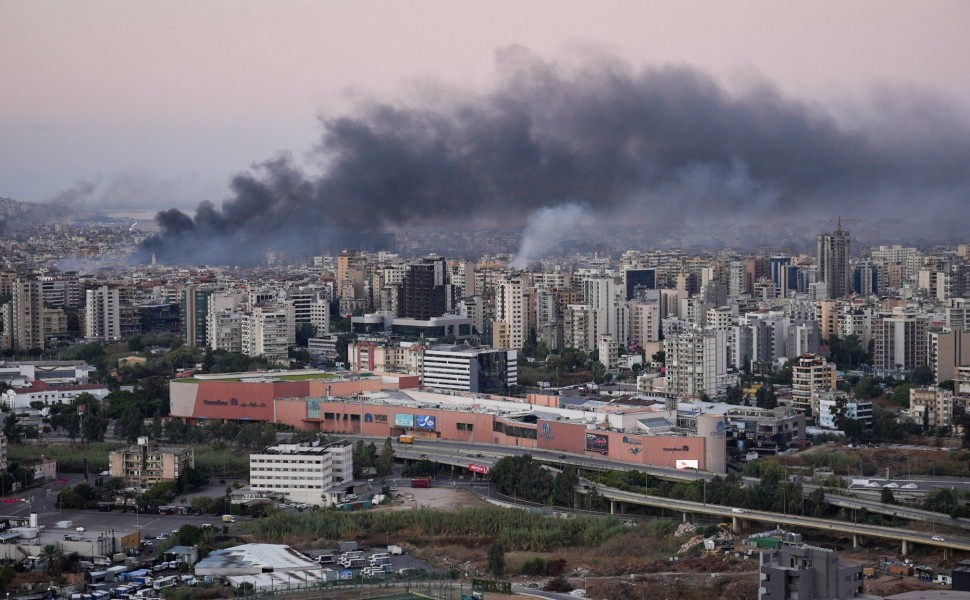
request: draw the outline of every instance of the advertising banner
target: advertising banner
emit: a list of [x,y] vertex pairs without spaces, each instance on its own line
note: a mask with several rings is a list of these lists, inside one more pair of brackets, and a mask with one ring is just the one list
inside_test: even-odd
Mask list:
[[609,438],[607,435],[591,433],[586,433],[586,451],[599,453],[607,456],[609,452]]
[[407,427],[409,428],[414,427],[414,420],[413,415],[409,414],[404,414],[396,413],[394,422],[395,426],[400,427]]
[[696,460],[684,459],[679,459],[675,461],[675,467],[680,470],[687,469],[699,469],[699,461],[695,459]]
[[473,464],[469,464],[468,467],[470,471],[481,474],[488,474],[489,470],[490,470],[488,466]]
[[415,418],[415,428],[420,429],[430,430],[434,430],[435,426],[436,420],[434,416],[424,415],[417,415]]

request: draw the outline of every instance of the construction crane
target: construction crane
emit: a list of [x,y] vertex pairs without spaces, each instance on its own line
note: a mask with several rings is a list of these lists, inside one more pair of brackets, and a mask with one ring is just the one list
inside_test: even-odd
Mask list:
[[861,222],[864,220],[859,218],[845,218],[840,216],[828,221],[837,223],[837,227],[836,231],[841,233],[842,229],[842,222],[848,222],[852,221],[857,222]]

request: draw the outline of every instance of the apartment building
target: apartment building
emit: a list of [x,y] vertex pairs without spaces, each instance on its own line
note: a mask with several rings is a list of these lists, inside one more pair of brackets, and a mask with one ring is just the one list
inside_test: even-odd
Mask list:
[[954,392],[935,387],[916,388],[910,389],[910,406],[909,411],[910,417],[914,422],[922,424],[932,428],[940,428],[951,427],[954,422]]
[[147,488],[159,482],[176,480],[187,468],[194,468],[194,450],[190,447],[163,447],[146,437],[140,437],[135,445],[109,453],[109,471],[111,476],[122,478],[127,486]]
[[815,355],[802,355],[792,366],[792,406],[804,410],[806,414],[819,415],[819,394],[836,390],[837,377],[835,364],[828,362],[825,358]]

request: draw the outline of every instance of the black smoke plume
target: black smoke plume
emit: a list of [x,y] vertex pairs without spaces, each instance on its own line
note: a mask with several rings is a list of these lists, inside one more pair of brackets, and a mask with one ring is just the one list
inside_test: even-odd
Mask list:
[[347,245],[391,228],[420,223],[522,225],[533,215],[564,205],[583,206],[591,223],[643,224],[645,238],[653,227],[667,231],[688,224],[800,219],[834,216],[918,215],[922,222],[946,223],[950,231],[966,231],[970,215],[970,128],[962,112],[912,92],[886,90],[854,120],[838,119],[818,105],[788,97],[763,80],[734,91],[696,68],[681,65],[635,68],[617,60],[599,57],[575,68],[540,60],[517,46],[498,52],[499,78],[487,92],[438,93],[425,104],[368,101],[346,116],[323,119],[323,138],[315,150],[323,171],[314,177],[285,154],[231,180],[232,195],[218,207],[203,201],[193,219],[174,209],[159,213],[160,235],[147,241],[141,250],[169,262],[245,263],[255,261],[269,247],[300,254]]

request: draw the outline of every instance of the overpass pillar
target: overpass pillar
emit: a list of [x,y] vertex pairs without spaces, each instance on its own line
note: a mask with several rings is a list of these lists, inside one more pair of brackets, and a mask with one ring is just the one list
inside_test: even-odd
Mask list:
[[860,544],[859,535],[854,533],[852,537],[853,548],[858,548]]
[[732,521],[732,530],[735,534],[740,532],[740,523],[738,517],[734,516],[731,517]]
[[906,540],[902,540],[901,552],[902,556],[907,556],[909,552],[908,544]]
[[610,502],[610,513],[615,515],[616,511],[616,501],[612,500]]
[[686,511],[682,513],[682,522],[685,522],[685,524],[688,520],[688,514]]

